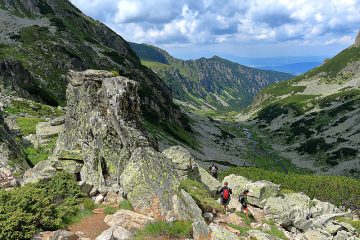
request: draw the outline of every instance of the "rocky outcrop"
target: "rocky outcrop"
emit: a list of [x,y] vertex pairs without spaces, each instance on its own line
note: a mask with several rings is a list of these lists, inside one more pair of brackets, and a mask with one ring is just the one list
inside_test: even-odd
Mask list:
[[16,178],[20,177],[26,170],[30,168],[29,164],[27,163],[25,155],[21,149],[21,147],[15,140],[15,138],[4,121],[1,110],[0,112],[0,187],[13,187],[17,185],[17,181]]
[[58,134],[64,130],[64,125],[62,124],[54,125],[58,123],[59,122],[53,121],[50,122],[41,122],[36,125],[36,132],[37,142],[40,144],[44,144],[48,142],[52,138],[58,136]]
[[356,38],[354,46],[360,47],[358,46],[360,46],[360,30]]
[[210,192],[213,195],[215,195],[221,186],[221,184],[218,180],[213,177],[203,168],[199,166],[197,167],[199,167],[200,179],[200,180],[204,185]]
[[151,148],[138,148],[133,152],[128,164],[121,175],[120,181],[124,191],[136,211],[159,219],[167,219],[173,216],[173,208],[172,197],[177,193],[179,185],[179,181],[176,170],[170,161],[160,153]]
[[126,229],[131,232],[135,232],[137,230],[142,228],[147,224],[151,223],[155,221],[155,219],[142,214],[127,210],[120,210],[115,213],[116,214],[106,216],[104,221],[107,224],[111,227],[116,227],[120,226]]
[[55,154],[60,160],[74,160],[78,162],[83,162],[84,165],[81,171],[81,179],[91,183],[96,186],[109,186],[119,183],[120,177],[130,159],[132,153],[136,148],[152,146],[156,148],[155,142],[151,141],[147,134],[142,130],[139,119],[140,111],[140,104],[137,92],[138,88],[138,83],[122,77],[113,77],[112,72],[89,70],[84,72],[70,72],[68,76],[69,84],[67,91],[67,111],[64,130],[59,136]]
[[263,208],[266,202],[269,197],[275,197],[279,196],[280,190],[280,185],[273,184],[272,182],[266,181],[259,181],[253,182],[249,180],[244,177],[232,174],[224,178],[223,182],[229,182],[229,187],[233,189],[233,195],[237,197],[246,189],[250,191],[248,198],[248,202],[253,205]]
[[198,164],[197,166],[196,161],[189,151],[185,148],[180,146],[173,146],[163,151],[163,154],[170,159],[171,159],[174,164],[179,176],[180,180],[185,180],[183,179],[189,178],[195,180],[200,180],[200,176]]

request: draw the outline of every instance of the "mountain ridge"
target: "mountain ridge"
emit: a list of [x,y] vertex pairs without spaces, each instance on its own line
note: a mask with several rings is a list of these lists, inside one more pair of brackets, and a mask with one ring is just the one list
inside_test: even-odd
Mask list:
[[260,70],[229,61],[218,56],[214,56],[210,58],[201,58],[193,60],[182,60],[174,58],[164,50],[154,46],[143,44],[130,43],[131,46],[141,59],[143,64],[147,66],[160,75],[165,82],[173,89],[174,95],[183,104],[193,109],[203,111],[208,113],[215,112],[224,112],[237,111],[250,103],[254,95],[262,88],[272,82],[279,81],[293,77],[293,75],[271,71]]

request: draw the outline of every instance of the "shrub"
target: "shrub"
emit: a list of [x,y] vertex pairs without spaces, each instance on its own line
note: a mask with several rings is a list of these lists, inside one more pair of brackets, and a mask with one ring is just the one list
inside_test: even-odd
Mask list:
[[71,175],[63,173],[59,173],[53,178],[46,182],[41,182],[33,184],[28,184],[22,187],[9,191],[0,190],[0,239],[30,239],[37,231],[44,230],[54,230],[64,226],[67,222],[67,218],[76,215],[79,210],[79,204],[83,196],[77,184],[73,179]]
[[104,209],[105,216],[106,215],[110,215],[115,213],[116,211],[116,209],[114,207],[110,206],[106,206]]
[[119,204],[119,208],[122,209],[129,210],[133,210],[133,208],[130,201],[126,200],[122,200]]
[[84,209],[88,210],[92,210],[91,211],[95,209],[96,207],[95,203],[94,203],[91,199],[88,198],[84,199],[83,204]]
[[341,205],[350,208],[359,209],[360,203],[360,187],[359,180],[350,177],[340,176],[322,176],[306,174],[275,172],[253,167],[239,167],[235,168],[230,168],[220,173],[219,175],[221,179],[231,174],[240,175],[255,181],[262,180],[267,180],[277,184],[281,184],[282,188],[298,192],[303,192],[311,198],[315,198],[320,200],[329,202],[339,206]]
[[218,211],[219,212],[223,212],[223,207],[213,198],[209,192],[202,183],[189,179],[185,179],[180,183],[180,187],[190,194],[197,204],[203,211],[210,212],[214,209]]
[[172,239],[176,239],[191,238],[192,236],[192,222],[190,221],[179,221],[169,222],[159,221],[157,222],[151,223],[147,225],[146,225],[144,229],[139,231],[135,234],[135,239],[139,240],[142,239],[156,239],[160,237],[168,237]]

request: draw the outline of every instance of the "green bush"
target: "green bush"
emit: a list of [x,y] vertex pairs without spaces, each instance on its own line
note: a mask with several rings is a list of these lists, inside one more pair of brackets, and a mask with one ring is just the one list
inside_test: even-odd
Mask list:
[[180,187],[190,194],[197,204],[203,211],[207,211],[208,212],[213,210],[214,209],[220,212],[223,212],[223,207],[213,198],[209,192],[202,183],[189,179],[185,179],[180,183]]
[[149,239],[153,239],[156,237],[167,237],[173,239],[178,239],[191,238],[192,236],[192,222],[190,221],[179,221],[169,222],[160,221],[152,223],[151,223],[145,226],[145,228],[139,231],[135,234],[135,239],[138,240]]
[[350,208],[359,209],[360,205],[360,181],[353,178],[342,176],[326,176],[292,173],[275,172],[253,167],[238,167],[236,168],[230,168],[220,173],[219,175],[221,179],[231,174],[240,175],[255,181],[262,180],[267,180],[277,184],[281,184],[281,188],[299,192],[303,192],[311,198],[315,198],[323,201],[327,201],[339,206],[341,205]]
[[83,205],[84,209],[89,210],[91,211],[95,209],[96,207],[95,203],[91,200],[92,199],[87,198],[85,200],[84,198]]
[[119,204],[119,208],[122,209],[129,210],[133,210],[133,208],[130,201],[126,200],[122,200]]
[[63,173],[59,173],[53,178],[46,182],[41,182],[34,184],[28,184],[22,187],[16,188],[11,191],[0,190],[0,239],[30,239],[37,231],[44,230],[54,230],[67,225],[67,219],[76,215],[79,211],[79,204],[83,196],[77,184],[70,175]]
[[116,211],[116,209],[114,207],[110,206],[106,206],[104,209],[105,216],[106,215],[110,215],[115,213]]

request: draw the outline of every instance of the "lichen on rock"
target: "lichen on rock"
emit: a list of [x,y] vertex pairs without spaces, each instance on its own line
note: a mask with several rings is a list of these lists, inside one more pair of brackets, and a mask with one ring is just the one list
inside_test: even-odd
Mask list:
[[81,179],[91,183],[96,186],[110,186],[114,184],[118,184],[121,175],[131,156],[131,154],[137,147],[157,147],[156,142],[149,137],[146,132],[142,130],[140,122],[140,104],[139,97],[137,92],[138,86],[137,82],[128,79],[124,77],[114,77],[111,72],[94,70],[88,70],[84,72],[77,72],[71,71],[67,76],[69,83],[67,90],[67,114],[66,114],[64,131],[60,133],[55,153],[59,158],[63,158],[64,153],[80,153],[81,160],[77,154],[75,161],[83,161],[84,166],[81,171]]

